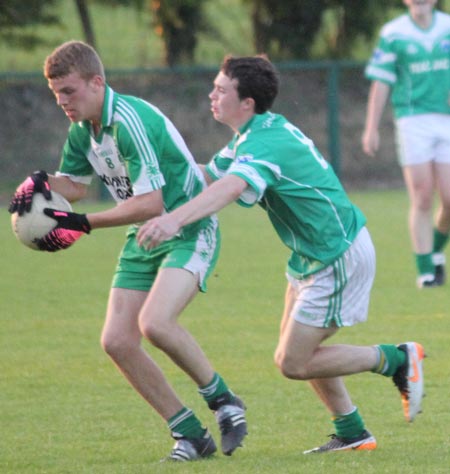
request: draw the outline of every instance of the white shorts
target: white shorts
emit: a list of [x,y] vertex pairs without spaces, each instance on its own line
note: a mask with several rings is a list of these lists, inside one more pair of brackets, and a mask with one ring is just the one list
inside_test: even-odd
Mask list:
[[322,270],[300,281],[287,273],[287,279],[296,292],[295,302],[291,314],[295,320],[306,325],[317,327],[337,327],[350,326],[367,320],[370,294],[375,274],[376,259],[374,247],[368,230],[364,227],[346,252],[336,261]]
[[450,115],[442,114],[421,114],[399,118],[396,122],[396,138],[398,157],[401,166],[422,164],[433,161],[440,163],[450,163]]

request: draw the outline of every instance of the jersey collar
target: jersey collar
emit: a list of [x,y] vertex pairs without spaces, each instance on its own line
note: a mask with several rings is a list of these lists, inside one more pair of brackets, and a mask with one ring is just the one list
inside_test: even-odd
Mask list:
[[260,128],[267,118],[273,116],[273,112],[268,111],[262,114],[256,114],[251,118],[243,125],[238,129],[238,135],[241,135],[248,131],[252,127],[256,128]]
[[116,95],[112,88],[106,84],[105,87],[105,93],[103,105],[101,124],[103,128],[104,127],[111,126],[113,122],[113,117],[115,106],[116,99]]
[[[116,100],[116,94],[111,87],[110,88],[106,83],[105,88],[105,92],[102,111],[101,124],[102,129],[109,126],[113,125],[113,116],[115,108]],[[86,128],[88,130],[92,129],[90,121],[86,120],[85,121],[79,122],[79,126]]]
[[409,18],[415,27],[416,28],[423,32],[425,32],[429,31],[434,27],[436,20],[436,11],[437,10],[433,9],[432,14],[432,18],[429,26],[425,28],[422,27],[418,24],[415,21],[409,12],[408,13]]

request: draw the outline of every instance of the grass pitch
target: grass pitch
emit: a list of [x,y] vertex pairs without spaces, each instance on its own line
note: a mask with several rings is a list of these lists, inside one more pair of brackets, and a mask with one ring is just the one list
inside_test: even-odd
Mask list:
[[[100,348],[98,340],[103,321],[110,281],[124,236],[125,228],[97,230],[63,253],[47,254],[29,250],[17,242],[12,234],[6,209],[0,209],[0,232],[3,243],[0,297],[1,330],[0,335],[0,472],[10,474],[50,473],[54,474],[227,473],[316,473],[339,472],[390,473],[447,473],[450,462],[449,411],[450,376],[450,309],[449,286],[423,291],[415,289],[415,274],[406,224],[407,198],[403,191],[352,193],[353,200],[365,211],[377,252],[377,272],[368,322],[342,331],[331,342],[356,344],[397,343],[417,339],[423,344],[429,357],[425,361],[426,393],[423,412],[412,425],[403,420],[399,395],[390,380],[370,373],[347,377],[347,384],[369,430],[378,438],[377,451],[305,456],[301,452],[326,441],[326,436],[334,431],[328,416],[306,383],[285,380],[272,364],[285,286],[284,269],[288,253],[276,236],[262,211],[231,206],[220,213],[223,237],[222,254],[206,295],[199,295],[182,316],[182,322],[193,332],[217,369],[248,406],[249,435],[244,446],[230,458],[219,454],[210,460],[187,464],[158,463],[170,450],[173,443],[163,422],[131,389]],[[156,350],[146,345],[188,406],[192,407],[220,441],[214,419],[185,375]],[[78,204],[77,210],[90,211],[94,206]]]

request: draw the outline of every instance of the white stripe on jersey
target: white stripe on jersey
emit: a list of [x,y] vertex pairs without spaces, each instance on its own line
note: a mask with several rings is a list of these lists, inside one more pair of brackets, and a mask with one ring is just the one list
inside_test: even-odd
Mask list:
[[396,82],[397,78],[396,74],[392,73],[389,72],[380,68],[378,68],[372,65],[368,65],[366,69],[366,74],[375,77],[378,79],[383,79],[392,84]]
[[282,175],[281,178],[286,180],[300,187],[308,188],[312,190],[320,196],[328,203],[334,214],[336,218],[338,224],[341,229],[343,236],[347,243],[351,244],[352,242],[347,240],[347,233],[337,211],[336,207],[333,203],[330,198],[329,198],[318,189],[310,185],[300,183],[294,180]]
[[186,159],[190,165],[189,171],[186,177],[186,182],[184,183],[183,190],[191,197],[193,197],[193,191],[196,184],[196,179],[202,183],[204,189],[207,187],[206,181],[203,174],[180,133],[170,119],[161,112],[159,108],[145,101],[142,101],[157,114],[163,119],[167,131],[172,140],[172,142]]
[[109,89],[111,93],[107,93],[108,100],[107,107],[107,118],[108,116],[107,123],[109,125],[111,125],[113,115],[114,97],[115,94],[113,93],[112,89],[106,88]]
[[144,161],[146,163],[156,167],[159,169],[159,166],[156,154],[150,142],[146,133],[145,128],[139,116],[133,107],[132,107],[125,101],[119,98],[117,102],[117,108],[116,106],[117,115],[116,120],[124,125],[128,132],[140,156]]

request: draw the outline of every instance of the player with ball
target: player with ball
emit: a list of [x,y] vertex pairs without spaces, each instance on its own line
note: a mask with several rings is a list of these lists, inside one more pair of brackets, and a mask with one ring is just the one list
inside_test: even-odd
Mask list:
[[[175,126],[157,108],[139,98],[117,94],[106,82],[102,62],[93,48],[79,41],[70,41],[59,46],[45,60],[44,73],[59,105],[72,123],[63,149],[60,170],[53,176],[43,171],[35,172],[19,186],[10,204],[9,212],[23,215],[31,210],[34,195],[41,194],[50,203],[44,212],[55,221],[56,227],[35,243],[40,249],[51,252],[67,248],[92,229],[130,225],[113,280],[101,341],[104,349],[133,387],[166,422],[176,443],[168,459],[187,461],[209,456],[216,451],[214,440],[193,412],[183,404],[155,362],[141,346],[141,339],[145,338],[168,355],[196,384],[199,392],[215,415],[221,432],[222,452],[230,456],[247,434],[244,404],[228,387],[223,378],[216,372],[191,334],[177,322],[179,315],[199,291],[206,291],[206,281],[217,260],[220,244],[217,216],[207,217],[185,228],[174,238],[151,252],[137,245],[138,223],[172,210],[196,196],[207,186],[204,177]],[[51,198],[55,191],[71,202],[84,198],[94,173],[99,175],[118,205],[104,211],[85,215],[51,208]]]

